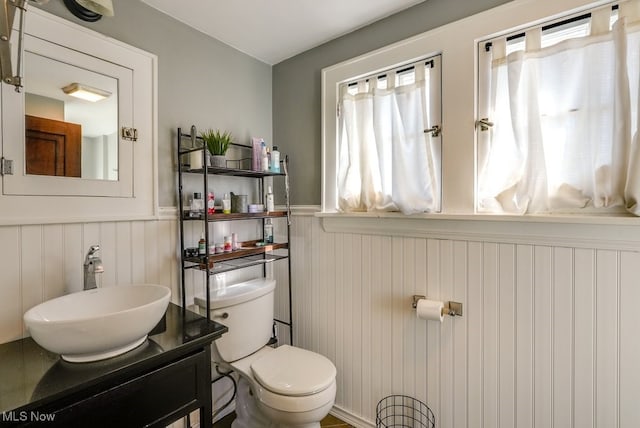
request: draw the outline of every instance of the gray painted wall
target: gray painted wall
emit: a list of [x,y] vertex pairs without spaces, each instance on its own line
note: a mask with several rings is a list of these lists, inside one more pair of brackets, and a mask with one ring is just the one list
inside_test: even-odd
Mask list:
[[178,126],[188,129],[193,123],[200,129],[212,127],[231,131],[239,143],[248,143],[251,136],[260,136],[270,141],[272,137],[272,67],[236,50],[161,13],[139,1],[123,0],[113,0],[115,16],[111,18],[104,17],[96,23],[86,23],[76,18],[68,12],[61,1],[52,1],[40,8],[49,12],[126,43],[152,53],[158,56],[158,152],[159,206],[175,206],[177,198],[175,156],[176,147],[175,131]]
[[291,156],[291,203],[298,205],[319,205],[321,197],[321,69],[368,52],[499,5],[510,0],[428,0],[420,4],[275,65],[273,69],[273,126],[274,144],[278,145],[282,153]]
[[321,181],[321,112],[320,73],[323,68],[504,3],[510,0],[430,0],[277,64],[273,68],[173,19],[138,1],[113,0],[116,16],[93,23],[80,21],[68,12],[60,0],[37,7],[154,54],[158,56],[158,154],[159,206],[172,206],[176,204],[175,129],[179,126],[188,129],[192,123],[200,129],[211,127],[230,130],[238,142],[247,143],[251,136],[261,136],[279,146],[281,153],[291,156],[292,204],[315,205],[320,203]]

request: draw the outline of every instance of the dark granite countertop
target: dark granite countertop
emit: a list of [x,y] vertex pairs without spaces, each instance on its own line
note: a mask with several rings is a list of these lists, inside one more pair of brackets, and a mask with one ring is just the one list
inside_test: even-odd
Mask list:
[[170,361],[174,357],[199,348],[217,338],[227,331],[226,327],[192,312],[170,303],[165,316],[149,335],[148,340],[138,347],[122,355],[101,361],[86,363],[70,363],[63,360],[59,356],[42,348],[30,337],[0,345],[0,413],[18,410],[29,410],[37,408],[40,404],[54,400],[101,381],[117,373],[135,369],[153,359]]

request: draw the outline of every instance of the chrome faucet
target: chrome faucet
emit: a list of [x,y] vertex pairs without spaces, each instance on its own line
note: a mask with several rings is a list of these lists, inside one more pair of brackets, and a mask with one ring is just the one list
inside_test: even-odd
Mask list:
[[96,278],[96,274],[104,272],[104,269],[101,258],[94,254],[100,250],[100,245],[92,245],[89,249],[85,258],[84,265],[84,290],[88,290],[97,288]]

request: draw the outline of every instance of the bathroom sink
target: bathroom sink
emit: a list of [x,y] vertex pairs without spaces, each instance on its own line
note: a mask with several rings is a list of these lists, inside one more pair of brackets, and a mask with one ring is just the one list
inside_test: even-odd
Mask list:
[[73,293],[46,301],[28,310],[24,315],[24,320],[33,339],[42,347],[61,356],[64,360],[72,362],[87,362],[101,360],[122,354],[142,344],[146,339],[148,333],[159,323],[167,308],[171,293],[170,289],[164,286],[148,284],[136,284],[105,287]]

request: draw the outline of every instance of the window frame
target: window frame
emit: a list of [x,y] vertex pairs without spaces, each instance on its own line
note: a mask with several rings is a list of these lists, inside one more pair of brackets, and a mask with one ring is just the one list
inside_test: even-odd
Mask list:
[[338,168],[337,145],[338,147],[338,116],[339,94],[340,85],[365,78],[374,75],[425,59],[443,54],[438,50],[421,51],[410,39],[406,42],[400,42],[396,48],[384,48],[373,53],[364,55],[353,60],[323,69],[322,74],[322,197],[321,205],[323,212],[337,212],[337,189],[336,180]]
[[[442,120],[442,54],[435,54],[421,57],[414,61],[404,63],[399,66],[390,67],[382,71],[353,80],[337,83],[339,95],[344,89],[352,94],[358,93],[357,86],[355,91],[350,91],[349,88],[356,85],[360,82],[366,82],[367,89],[362,93],[369,92],[373,81],[377,88],[385,90],[389,88],[388,82],[390,73],[394,73],[396,80],[393,86],[399,88],[405,85],[411,85],[415,83],[415,68],[419,66],[430,69],[429,77],[424,79],[430,96],[426,101],[433,113],[426,115],[430,116],[425,118],[424,127],[441,126]],[[437,176],[437,185],[439,192],[434,209],[427,212],[440,213],[442,203],[442,172],[441,163],[443,139],[442,135],[433,136],[425,132],[425,144],[432,145],[425,150],[436,152],[434,158],[439,156],[438,161],[440,167],[433,171],[432,175]],[[342,101],[338,95],[337,106],[337,118],[336,143],[339,150],[340,140],[339,132],[341,117],[340,106]],[[413,76],[412,81],[405,83],[401,82],[403,76],[410,74]],[[391,194],[391,199],[397,204],[397,195]],[[380,84],[381,79],[385,81],[384,88]],[[395,212],[401,209],[384,211],[380,212]],[[339,169],[338,160],[336,160],[336,168]],[[437,147],[437,149],[430,148]]]
[[[422,57],[438,54],[442,54],[442,128],[446,139],[442,148],[442,213],[414,214],[412,218],[451,220],[468,219],[499,221],[511,217],[526,221],[566,223],[570,222],[602,224],[618,223],[622,224],[637,223],[636,219],[626,215],[596,216],[585,214],[531,215],[486,214],[476,212],[477,133],[475,127],[476,120],[480,118],[478,111],[478,51],[479,43],[498,36],[515,32],[521,29],[548,22],[613,2],[609,1],[563,0],[555,2],[541,2],[534,0],[526,0],[504,4],[491,9],[323,69],[321,74],[322,98],[321,114],[322,142],[322,184],[321,217],[330,218],[362,217],[351,213],[336,213],[337,133],[337,117],[338,83],[358,79]],[[375,218],[387,218],[397,223],[401,222],[397,215],[389,213],[374,213]]]
[[[537,29],[541,29],[541,43],[543,48],[552,46],[565,40],[576,38],[575,34],[567,37],[553,37],[554,32],[565,32],[575,27],[587,25],[586,32],[578,37],[589,36],[589,27],[591,23],[591,15],[595,10],[608,8],[611,14],[608,27],[612,28],[618,16],[618,5],[626,1],[610,1],[593,3],[577,10],[569,11],[552,16],[492,35],[483,40],[478,40],[476,53],[478,67],[477,88],[478,118],[487,118],[491,121],[496,121],[497,117],[491,117],[490,110],[490,97],[487,93],[490,89],[492,55],[491,50],[492,41],[499,38],[507,38],[506,55],[518,51],[524,51],[524,40],[526,31]],[[611,207],[598,207],[589,206],[581,208],[562,208],[534,213],[525,213],[524,216],[543,216],[552,217],[557,215],[582,217],[589,216],[636,217],[632,214],[628,213],[624,206],[618,205]],[[480,153],[485,151],[490,144],[490,132],[478,132],[476,147],[476,171],[475,192],[476,196],[475,207],[476,214],[487,215],[505,215],[480,207],[478,186],[479,182],[479,173]],[[518,44],[518,48],[510,47],[511,43]],[[552,43],[546,38],[550,36],[554,39]],[[505,214],[518,216],[520,214]]]

